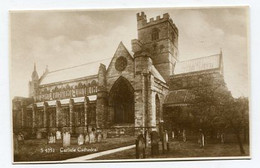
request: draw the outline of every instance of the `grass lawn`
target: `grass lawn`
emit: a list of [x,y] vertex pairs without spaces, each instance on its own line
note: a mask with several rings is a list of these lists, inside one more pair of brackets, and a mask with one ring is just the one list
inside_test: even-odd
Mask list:
[[77,138],[72,138],[71,141],[71,146],[67,148],[63,148],[62,145],[62,140],[56,141],[56,144],[47,144],[47,140],[45,139],[38,139],[26,140],[25,139],[24,144],[19,144],[19,154],[14,156],[14,162],[33,161],[56,161],[63,160],[75,157],[86,155],[92,153],[99,152],[124,146],[126,146],[131,145],[135,143],[135,137],[133,136],[127,136],[129,137],[112,138],[108,138],[98,143],[89,144],[78,146],[77,143]]
[[[162,154],[162,150],[160,148],[160,154],[156,156],[151,156],[151,148],[149,147],[147,148],[146,153],[146,158],[183,158],[204,157],[222,157],[243,156],[249,156],[249,147],[248,145],[244,145],[244,150],[245,148],[246,154],[241,156],[238,144],[234,143],[220,144],[214,143],[216,144],[206,144],[205,148],[200,148],[198,144],[195,142],[188,141],[184,143],[185,142],[177,141],[171,141],[170,144],[170,149],[169,153],[165,154]],[[134,148],[132,149],[131,149],[116,153],[95,158],[92,160],[103,160],[124,159],[135,159],[135,148]]]

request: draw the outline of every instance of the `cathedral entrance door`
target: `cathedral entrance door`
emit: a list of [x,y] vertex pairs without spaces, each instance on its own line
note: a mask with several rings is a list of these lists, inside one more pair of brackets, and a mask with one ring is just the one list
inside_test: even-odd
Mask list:
[[114,113],[114,122],[115,124],[134,123],[134,90],[129,81],[123,77],[120,77],[114,84],[110,92],[110,106],[112,106]]

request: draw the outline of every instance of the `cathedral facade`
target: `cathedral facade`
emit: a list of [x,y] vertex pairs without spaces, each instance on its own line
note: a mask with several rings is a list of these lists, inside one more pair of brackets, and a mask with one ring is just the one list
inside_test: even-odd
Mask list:
[[189,92],[190,88],[195,87],[208,78],[214,78],[223,79],[223,68],[222,53],[205,57],[184,61],[179,61],[178,40],[179,35],[177,27],[168,14],[147,20],[145,12],[137,13],[137,26],[138,38],[132,41],[132,48],[130,52],[121,41],[111,60],[105,60],[84,64],[69,68],[51,71],[47,68],[42,76],[38,76],[37,69],[35,65],[29,84],[29,98],[15,97],[13,100],[13,128],[14,132],[18,132],[22,131],[29,135],[33,135],[37,133],[45,134],[49,132],[62,131],[69,131],[73,134],[86,133],[94,129],[101,131],[106,131],[110,134],[134,134],[138,131],[143,130],[159,130],[162,123],[169,120],[165,119],[165,111],[169,112],[186,108],[190,105],[189,101],[192,97]]

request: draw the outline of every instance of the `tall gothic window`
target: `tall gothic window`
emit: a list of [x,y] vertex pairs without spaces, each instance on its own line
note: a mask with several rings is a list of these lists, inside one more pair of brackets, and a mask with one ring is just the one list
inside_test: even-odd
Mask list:
[[155,28],[152,30],[152,41],[159,39],[159,29]]
[[75,125],[78,126],[83,126],[85,122],[84,107],[83,105],[79,105],[75,106]]
[[48,109],[47,123],[47,127],[48,126],[51,128],[56,127],[56,108],[54,107],[52,107]]
[[160,121],[160,116],[161,118],[160,113],[160,100],[158,95],[156,93],[155,99],[156,113],[156,123],[158,124]]
[[45,126],[44,125],[44,112],[42,108],[40,109],[39,107],[36,112],[36,121],[38,128],[41,127]]
[[70,124],[70,116],[69,107],[62,107],[62,110],[64,118],[63,117],[64,126],[69,126]]
[[97,83],[94,79],[89,86],[88,84],[89,88],[88,86],[89,90],[89,94],[95,94],[97,91]]

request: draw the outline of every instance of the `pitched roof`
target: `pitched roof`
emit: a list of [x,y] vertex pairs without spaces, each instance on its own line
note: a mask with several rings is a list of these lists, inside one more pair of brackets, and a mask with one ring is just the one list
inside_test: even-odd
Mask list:
[[107,67],[111,59],[112,58],[108,58],[106,59],[97,61],[89,63],[84,64],[77,66],[67,68],[53,71],[48,72],[42,79],[40,84],[42,85],[49,84],[57,82],[65,81],[75,79],[77,79],[93,75],[97,75],[98,73],[99,67],[101,63],[105,65]]
[[213,55],[205,57],[198,58],[190,60],[185,61],[177,62],[174,69],[174,75],[177,75],[187,73],[195,72],[220,68],[221,58],[221,54],[215,54],[217,55]]
[[[58,82],[71,80],[73,79],[77,79],[93,75],[97,75],[100,64],[100,63],[104,64],[108,68],[113,58],[108,58],[106,59],[97,61],[80,65],[78,66],[71,67],[57,70],[48,72],[47,74],[41,77],[42,78],[40,84],[43,85],[54,83]],[[151,68],[152,73],[156,78],[165,83],[167,83],[166,82],[157,69],[152,64],[152,70]],[[122,42],[121,41],[118,47],[122,47],[128,52],[132,59],[133,57],[133,53],[128,50]]]
[[165,103],[165,104],[176,105],[190,104],[194,100],[194,96],[191,91],[186,89],[181,89],[183,90],[178,90],[170,91],[166,98]]

